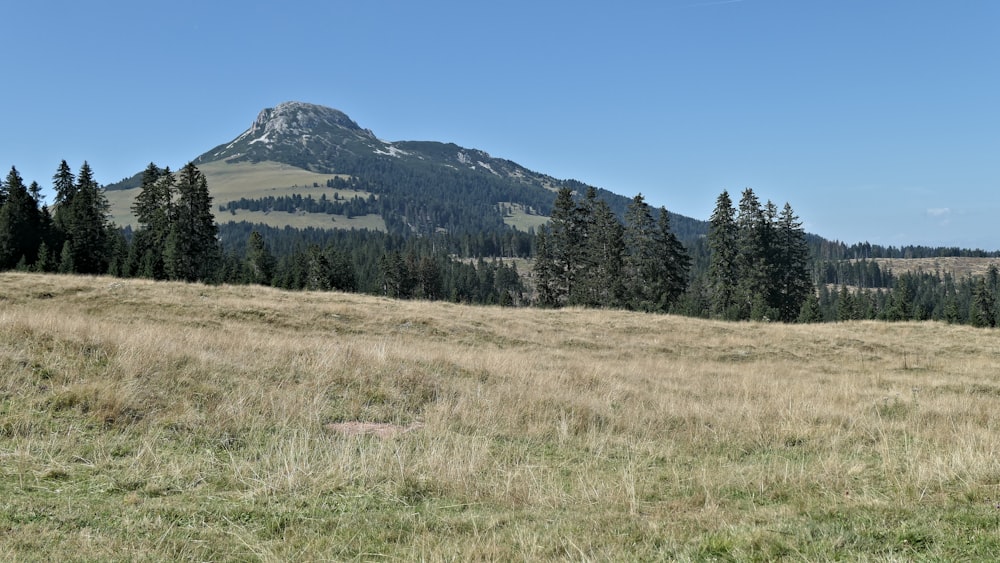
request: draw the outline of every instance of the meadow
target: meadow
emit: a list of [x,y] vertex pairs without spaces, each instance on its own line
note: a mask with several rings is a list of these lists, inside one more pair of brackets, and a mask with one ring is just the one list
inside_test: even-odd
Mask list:
[[739,324],[617,311],[484,308],[336,293],[290,293],[262,287],[211,286],[91,277],[4,273],[0,283],[0,560],[597,560],[866,560],[992,560],[1000,551],[1000,418],[1000,340],[996,331],[931,323],[856,322],[824,325]]
[[934,257],[930,258],[898,258],[894,259],[888,258],[878,258],[870,260],[877,263],[881,268],[891,270],[894,274],[924,272],[930,274],[951,274],[954,279],[960,279],[971,276],[976,277],[986,276],[990,267],[998,263],[997,258],[987,257]]
[[[336,177],[346,179],[350,176],[334,174],[322,174],[274,162],[246,163],[210,162],[197,166],[205,176],[213,198],[212,210],[219,223],[243,221],[262,224],[277,228],[288,226],[299,229],[310,228],[327,229],[331,228],[385,230],[384,220],[377,214],[354,217],[319,213],[257,212],[239,210],[234,213],[219,210],[219,206],[240,198],[256,199],[271,197],[311,196],[318,201],[322,195],[332,199],[335,195],[347,200],[357,197],[368,198],[369,192],[326,188],[326,181]],[[137,227],[131,207],[140,189],[105,191],[110,207],[109,211],[111,222],[121,227],[128,226]]]
[[531,229],[538,229],[549,222],[549,217],[529,212],[523,205],[511,202],[501,202],[500,205],[506,207],[508,210],[503,219],[505,224],[520,231],[527,232]]

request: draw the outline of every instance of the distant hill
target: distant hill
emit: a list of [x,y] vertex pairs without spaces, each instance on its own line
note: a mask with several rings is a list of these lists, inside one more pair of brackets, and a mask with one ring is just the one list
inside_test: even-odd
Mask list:
[[[489,233],[514,228],[524,231],[547,222],[556,189],[567,186],[581,193],[588,185],[574,180],[561,180],[477,150],[435,141],[384,141],[336,109],[299,102],[287,102],[261,111],[249,128],[230,141],[218,145],[193,160],[207,176],[219,223],[245,221],[267,224],[274,227],[367,228],[408,235],[437,232],[465,233]],[[133,222],[129,209],[142,173],[107,187],[114,220],[122,226]],[[707,231],[707,223],[671,213],[673,228],[684,241],[696,238]],[[602,189],[597,192],[621,215],[631,198]]]

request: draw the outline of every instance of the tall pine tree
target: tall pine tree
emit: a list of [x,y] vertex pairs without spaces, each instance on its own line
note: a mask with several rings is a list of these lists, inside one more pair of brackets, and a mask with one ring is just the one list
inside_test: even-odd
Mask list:
[[64,239],[61,257],[60,271],[88,274],[102,274],[107,272],[110,254],[109,246],[111,225],[109,211],[110,207],[103,190],[94,178],[92,170],[86,160],[81,167],[72,189],[67,188],[63,183],[67,178],[66,171],[68,167],[61,165],[56,177],[57,200],[62,200],[57,205],[55,220],[57,229],[62,231]]
[[620,297],[620,292],[623,245],[622,238],[622,226],[606,201],[598,200],[596,188],[590,187],[576,209],[575,222],[579,238],[579,245],[576,269],[578,273],[574,291],[570,298],[570,304],[592,307],[617,307]]
[[628,205],[625,217],[624,234],[623,282],[626,304],[630,309],[644,311],[656,311],[659,305],[660,259],[656,242],[656,224],[649,207],[642,195],[638,193]]
[[217,238],[218,230],[211,208],[212,200],[205,177],[193,163],[188,163],[178,173],[176,186],[177,198],[170,230],[167,236],[164,253],[165,270],[170,279],[185,281],[211,281],[219,266],[221,254]]
[[[772,295],[772,306],[778,311],[779,319],[783,322],[793,322],[799,318],[803,305],[809,296],[815,292],[809,269],[809,250],[802,224],[795,215],[790,205],[786,202],[778,219],[775,235]],[[805,318],[812,319],[811,311]]]
[[718,197],[715,208],[709,222],[708,244],[710,251],[710,258],[708,272],[708,292],[713,316],[731,320],[738,318],[736,306],[736,292],[739,279],[739,270],[738,257],[739,253],[736,221],[732,202],[727,191],[723,191]]
[[547,225],[539,228],[536,237],[536,249],[532,272],[534,278],[535,294],[535,304],[544,307],[558,307],[560,295],[557,283],[556,269],[551,249],[551,232]]
[[587,305],[598,307],[617,307],[621,305],[622,291],[622,275],[624,250],[623,227],[607,203],[601,199],[594,205],[592,230],[588,238],[587,251],[590,257],[588,261],[592,266],[588,276],[589,297]]
[[26,266],[33,265],[37,259],[39,248],[42,241],[41,227],[37,202],[24,184],[22,179],[16,168],[12,167],[4,183],[4,192],[3,203],[0,207],[0,270],[10,269],[19,264]]
[[169,167],[161,169],[151,162],[143,173],[140,191],[133,202],[132,209],[139,227],[133,239],[133,255],[136,262],[134,266],[137,275],[157,279],[165,279],[167,275],[164,259],[166,244],[174,218],[174,176]]
[[54,202],[56,206],[70,202],[77,191],[75,176],[72,172],[66,160],[62,160],[57,169],[57,171],[53,177],[53,187],[55,194],[55,198]]
[[746,188],[743,193],[739,205],[739,213],[736,220],[739,253],[737,259],[739,280],[737,285],[736,302],[738,309],[738,320],[752,319],[759,320],[766,317],[771,318],[768,301],[771,276],[771,247],[773,236],[773,226],[771,220],[773,205],[769,201],[767,211],[761,207],[759,200],[751,188]]
[[71,205],[73,197],[77,192],[76,178],[67,162],[62,159],[52,179],[54,194],[53,229],[51,238],[47,241],[55,253],[60,252],[64,245],[66,238],[66,233],[69,229],[70,217],[72,213]]
[[580,265],[580,256],[582,252],[581,241],[582,240],[576,206],[571,189],[565,187],[558,190],[549,225],[549,250],[552,277],[551,292],[556,305],[564,304],[575,290],[575,286]]
[[691,263],[691,259],[686,249],[671,229],[669,212],[661,206],[658,221],[658,227],[655,235],[661,273],[659,275],[660,280],[658,309],[668,313],[688,287],[688,280]]

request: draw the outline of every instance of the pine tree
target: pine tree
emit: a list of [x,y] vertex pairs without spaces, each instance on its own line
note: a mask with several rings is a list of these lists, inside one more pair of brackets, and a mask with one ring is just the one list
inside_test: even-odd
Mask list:
[[380,276],[382,280],[382,290],[384,295],[394,298],[409,298],[409,283],[410,273],[406,266],[406,262],[398,251],[393,251],[383,254],[379,261]]
[[66,234],[70,227],[72,211],[71,204],[76,192],[76,178],[66,161],[62,160],[53,177],[53,189],[55,194],[52,219],[52,229],[48,240],[50,247],[54,250],[62,248],[66,239]]
[[414,279],[415,277],[415,297],[421,299],[436,300],[441,298],[442,294],[442,278],[441,269],[438,263],[432,256],[424,255],[419,258],[416,265]]
[[[102,189],[93,177],[93,173],[88,163],[84,162],[76,178],[76,182],[72,190],[65,191],[65,187],[56,189],[63,189],[62,203],[57,206],[55,222],[57,229],[61,230],[65,241],[64,250],[68,247],[71,260],[61,260],[61,270],[68,264],[72,264],[74,273],[101,274],[107,271],[109,260],[110,222],[109,211],[110,207]],[[61,165],[56,177],[57,183],[65,180],[65,168]],[[57,190],[57,200],[61,196]]]
[[987,318],[992,320],[991,327],[996,327],[1000,322],[1000,269],[994,264],[990,264],[985,277],[986,297],[992,306],[987,309]]
[[976,284],[974,292],[973,311],[972,320],[974,326],[994,328],[997,326],[997,319],[996,310],[997,304],[995,294],[990,287],[990,281],[986,278],[979,278]]
[[305,289],[312,291],[326,291],[330,289],[331,267],[328,258],[322,251],[318,245],[311,245],[308,251],[308,270]]
[[218,230],[211,208],[212,199],[204,176],[193,163],[189,163],[178,173],[176,186],[177,198],[170,230],[166,242],[164,256],[166,274],[172,279],[187,281],[211,281],[216,274],[221,256],[217,238]]
[[626,211],[623,237],[624,247],[623,270],[623,284],[626,305],[633,310],[648,311],[657,311],[659,301],[660,263],[656,241],[656,225],[649,207],[642,195],[638,194],[633,199]]
[[595,211],[598,202],[596,189],[590,186],[580,202],[572,207],[570,215],[570,224],[575,237],[574,248],[567,250],[575,250],[571,268],[574,272],[574,281],[567,297],[569,305],[597,306],[597,300],[596,296],[598,289],[597,270],[599,266],[599,252],[596,245]]
[[61,250],[58,268],[58,272],[64,274],[70,274],[75,272],[76,268],[73,259],[73,255],[72,246],[69,240],[66,240]]
[[686,249],[671,229],[669,214],[665,208],[661,207],[658,222],[656,237],[657,254],[659,258],[660,268],[659,300],[658,309],[668,313],[688,287],[688,280],[691,263],[691,259]]
[[739,310],[738,318],[760,320],[765,317],[771,318],[769,303],[772,269],[771,254],[772,250],[774,205],[768,202],[767,212],[761,206],[757,197],[751,188],[746,188],[743,193],[739,205],[739,214],[736,220],[738,255],[737,260],[739,276],[736,301]]
[[165,280],[167,276],[164,258],[166,251],[166,242],[170,232],[174,214],[174,204],[175,178],[169,167],[161,169],[151,162],[143,173],[140,190],[133,203],[132,209],[139,227],[134,236],[133,245],[136,249],[132,256],[139,262],[133,266],[139,276]]
[[896,279],[896,283],[889,296],[890,304],[884,313],[884,319],[892,321],[902,321],[911,320],[913,312],[913,301],[915,294],[914,289],[911,284],[911,278],[908,276],[901,276]]
[[13,268],[23,261],[25,266],[34,264],[37,259],[39,247],[42,241],[38,211],[38,203],[29,192],[16,168],[12,167],[4,183],[4,202],[0,209],[0,271]]
[[559,295],[557,284],[554,261],[550,249],[550,232],[548,226],[542,226],[538,231],[536,237],[536,247],[535,258],[532,271],[534,277],[535,295],[535,304],[544,307],[555,307],[559,305]]
[[54,202],[57,207],[63,204],[70,203],[77,190],[77,185],[75,177],[70,168],[66,160],[62,160],[53,178],[53,187],[55,194],[55,198]]
[[624,250],[623,227],[607,203],[601,199],[595,205],[593,211],[593,220],[588,238],[587,250],[590,267],[588,278],[589,298],[585,304],[589,306],[602,307],[616,307],[620,305],[622,293],[622,275]]
[[809,249],[801,223],[793,212],[790,205],[786,203],[778,219],[772,256],[773,261],[771,289],[771,304],[778,312],[778,319],[784,322],[794,322],[799,316],[803,303],[809,295],[813,293],[813,286],[809,268]]
[[842,322],[858,319],[858,314],[854,297],[848,289],[846,285],[842,285],[838,294],[837,305],[837,320]]
[[822,322],[823,318],[818,296],[814,293],[810,293],[803,302],[797,321],[800,323],[817,323]]
[[247,281],[252,284],[270,285],[273,277],[276,263],[275,259],[259,231],[255,230],[250,233],[247,245],[246,268],[249,276]]
[[129,252],[128,243],[123,232],[117,229],[111,229],[109,232],[109,261],[107,271],[109,275],[117,277],[130,277],[132,274],[129,262]]
[[[36,271],[51,271],[51,249],[58,245],[58,240],[52,217],[47,206],[46,207],[40,185],[35,181],[28,187],[36,206],[38,222],[38,230],[40,238],[38,256],[38,260],[46,260],[46,264],[42,270],[36,265]],[[46,252],[41,251],[43,244]]]
[[349,255],[331,247],[327,249],[328,259],[331,267],[330,278],[331,289],[339,291],[353,292],[358,290],[357,273]]
[[35,180],[28,186],[28,191],[32,199],[32,200],[36,202],[36,208],[40,209],[44,207],[42,200],[43,199],[42,190],[39,184]]
[[581,243],[581,236],[577,210],[571,189],[565,187],[558,190],[549,224],[549,254],[551,261],[552,278],[551,289],[554,303],[558,306],[566,302],[575,290],[575,286],[580,265]]
[[723,191],[717,199],[716,206],[709,222],[708,244],[710,249],[710,259],[708,273],[708,291],[711,302],[711,311],[713,316],[733,320],[737,319],[736,306],[736,292],[739,276],[737,230],[732,202],[727,191]]
[[55,270],[55,265],[51,251],[44,239],[39,246],[38,257],[33,269],[38,272],[50,272]]
[[494,287],[499,296],[499,304],[506,306],[519,306],[522,302],[523,298],[524,286],[518,272],[515,264],[507,265],[500,263],[496,269],[494,277]]

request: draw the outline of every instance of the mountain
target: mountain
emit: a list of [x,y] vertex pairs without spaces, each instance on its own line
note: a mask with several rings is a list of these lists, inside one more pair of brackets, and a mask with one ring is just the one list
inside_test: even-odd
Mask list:
[[[249,128],[230,141],[216,146],[193,160],[208,178],[219,222],[234,221],[261,222],[275,227],[370,228],[403,234],[440,232],[463,233],[484,233],[536,227],[546,222],[557,189],[568,186],[580,193],[589,187],[578,181],[557,179],[477,150],[435,141],[384,141],[337,109],[299,102],[287,102],[261,111]],[[128,208],[142,174],[106,187],[118,224],[131,223]],[[706,232],[706,223],[671,213],[672,224],[682,239],[692,239]],[[600,189],[599,196],[621,215],[631,198]]]
[[398,155],[392,144],[381,141],[369,130],[363,129],[345,114],[332,108],[297,102],[286,102],[275,107],[262,110],[249,128],[232,141],[214,148],[197,158],[194,162],[199,165],[210,162],[225,161],[229,163],[273,161],[316,172],[333,174],[344,159],[355,158],[370,154]]

